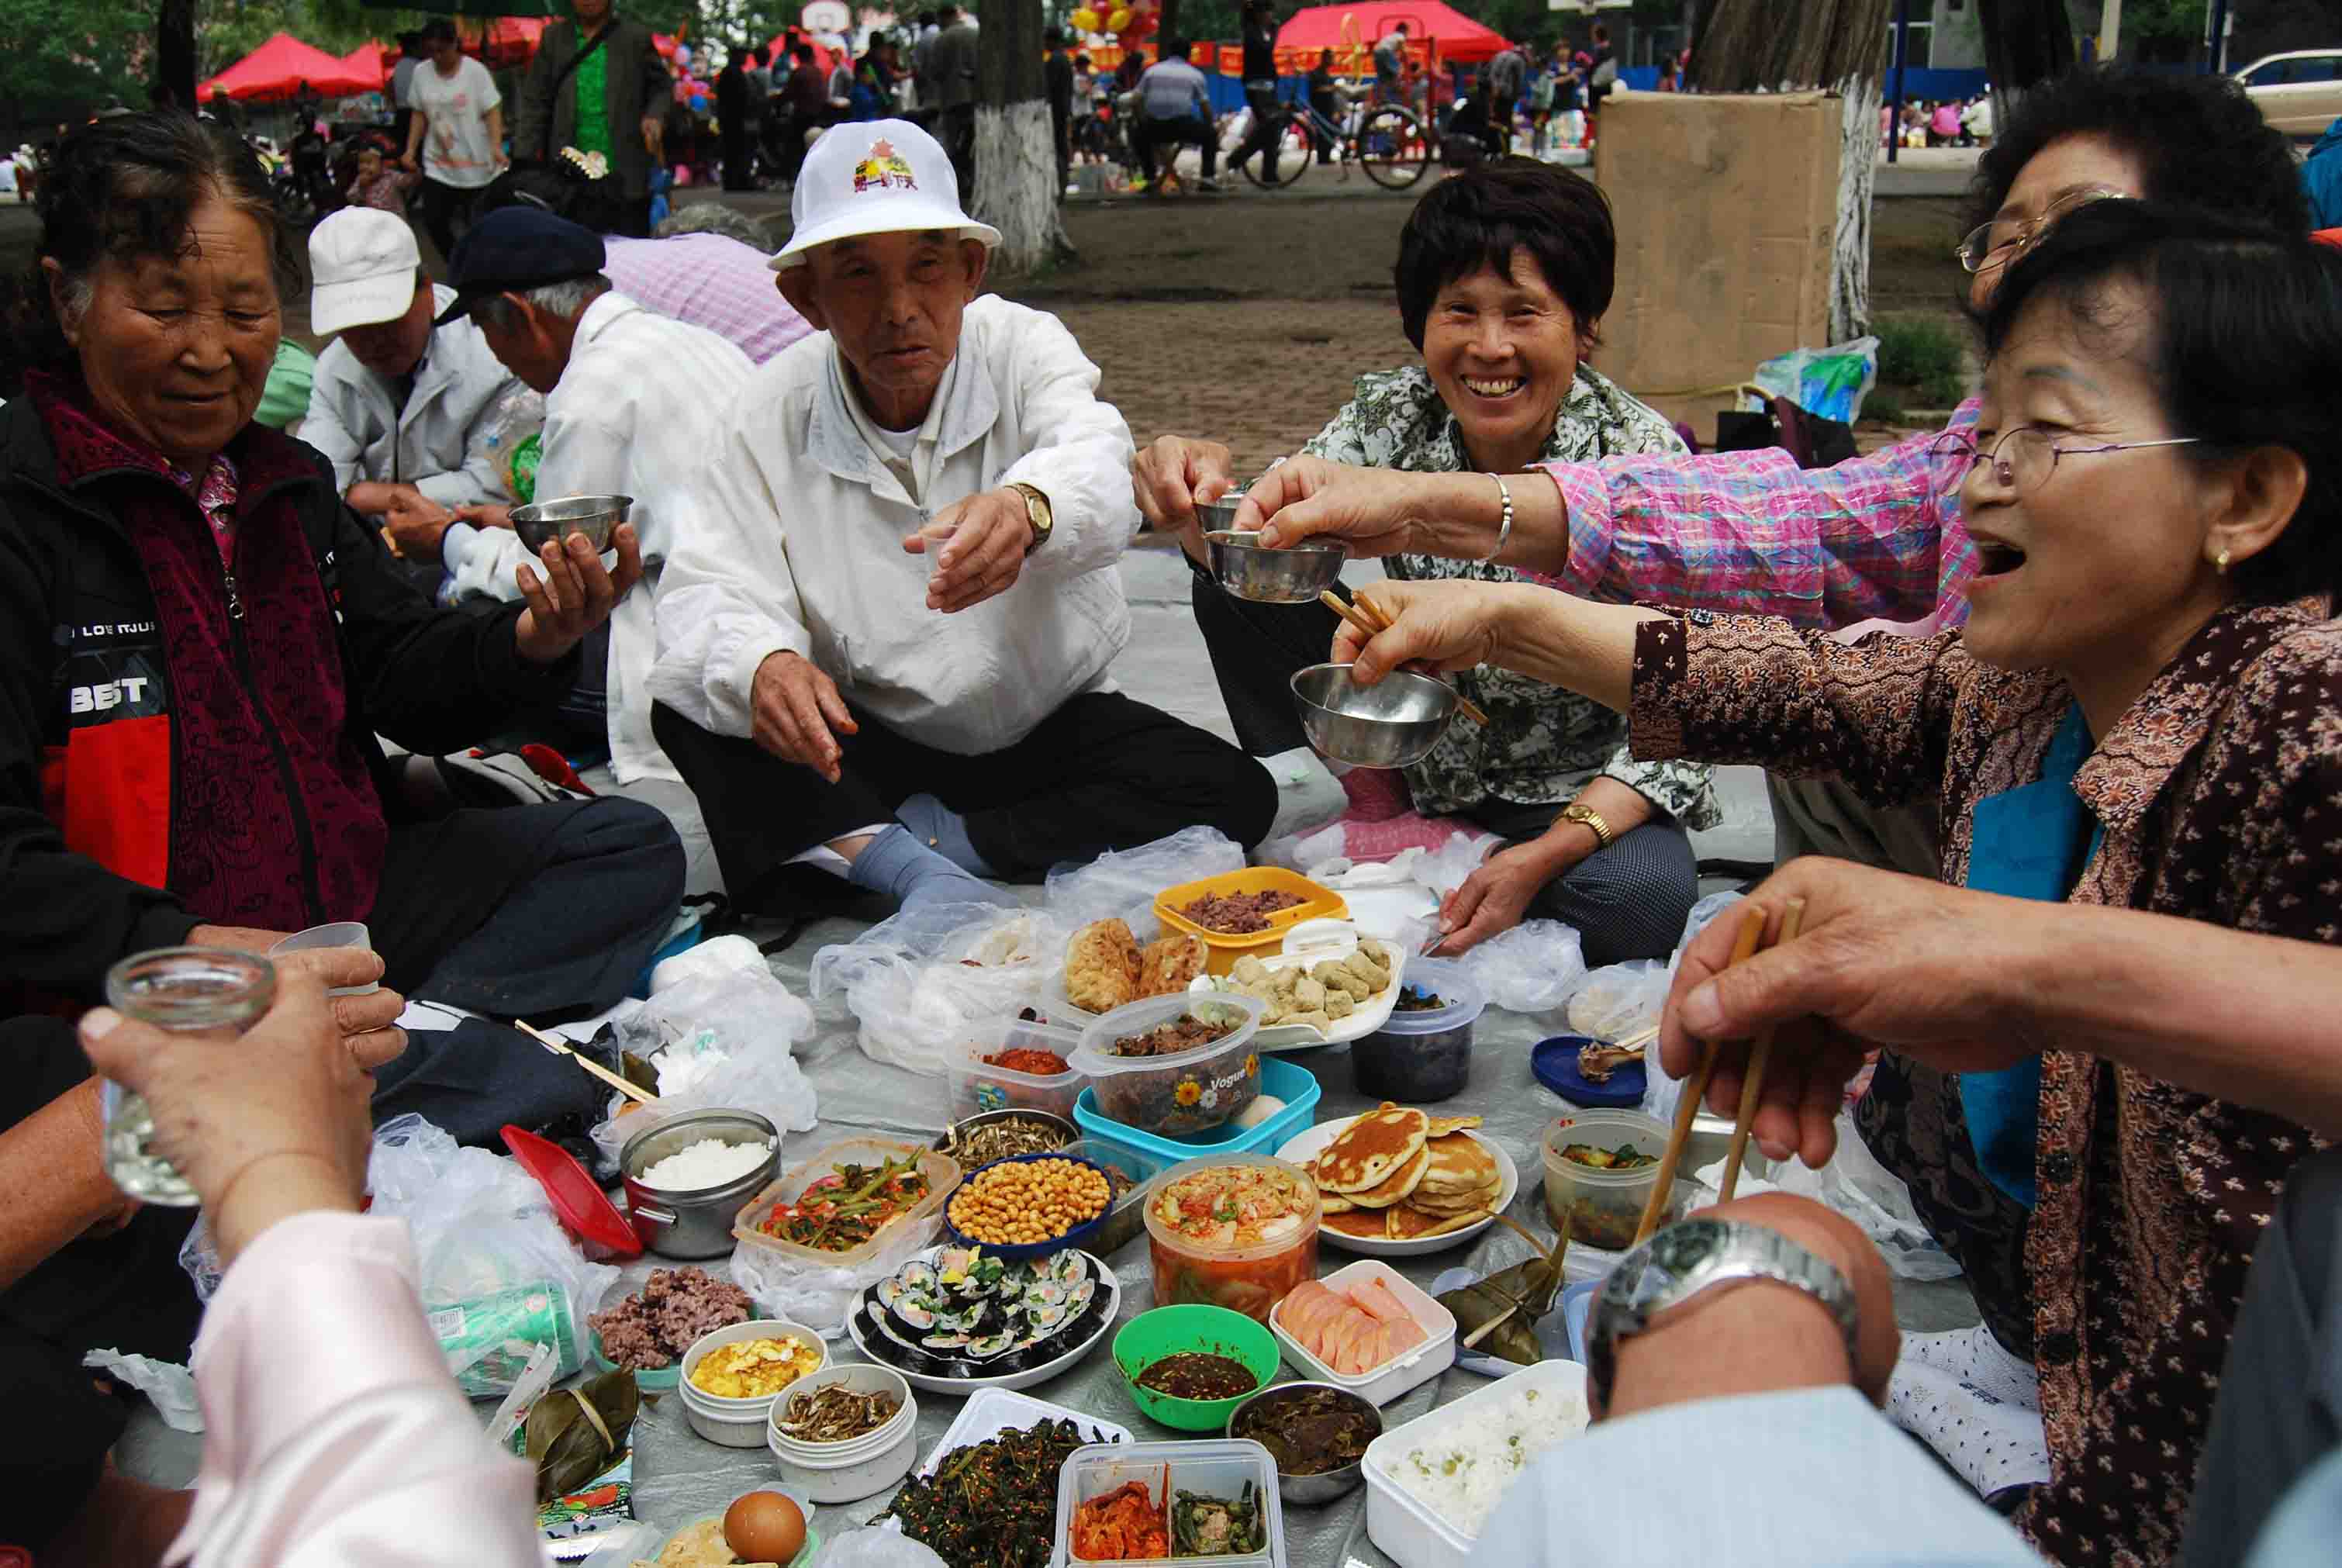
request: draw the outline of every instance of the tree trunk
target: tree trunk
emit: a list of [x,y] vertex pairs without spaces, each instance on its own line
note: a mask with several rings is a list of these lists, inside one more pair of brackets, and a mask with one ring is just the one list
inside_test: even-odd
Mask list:
[[1011,0],[986,7],[980,31],[975,145],[976,194],[970,215],[1000,231],[1003,241],[994,255],[994,267],[1013,275],[1028,273],[1048,261],[1073,255],[1058,210],[1062,191],[1043,73],[1043,13],[1040,0]]
[[1830,339],[1841,344],[1863,335],[1869,328],[1868,288],[1871,255],[1872,210],[1879,141],[1878,122],[1883,95],[1881,78],[1874,75],[1844,79],[1835,86],[1844,112],[1840,181],[1836,220],[1830,305]]
[[155,69],[153,95],[155,107],[172,106],[189,113],[198,108],[195,96],[197,75],[195,0],[160,0],[157,17]]

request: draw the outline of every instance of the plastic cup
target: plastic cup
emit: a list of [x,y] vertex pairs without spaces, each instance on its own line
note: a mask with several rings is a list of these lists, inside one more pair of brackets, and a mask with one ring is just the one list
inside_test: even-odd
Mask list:
[[[314,926],[283,939],[269,949],[267,956],[273,959],[301,952],[347,947],[371,950],[370,934],[366,925],[358,922],[340,922]],[[328,996],[373,994],[381,989],[379,981],[361,986],[328,988]]]
[[[266,1012],[274,998],[275,969],[265,958],[221,949],[182,947],[136,954],[113,965],[105,978],[106,1002],[124,1015],[171,1032],[231,1037],[243,1034]],[[106,1171],[122,1191],[146,1203],[175,1207],[195,1206],[200,1200],[192,1184],[153,1148],[154,1121],[144,1096],[109,1079],[101,1081],[101,1102],[105,1118],[104,1155]]]

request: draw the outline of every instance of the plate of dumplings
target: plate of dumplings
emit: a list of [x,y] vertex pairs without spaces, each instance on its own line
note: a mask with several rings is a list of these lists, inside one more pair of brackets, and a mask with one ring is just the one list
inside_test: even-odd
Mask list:
[[1189,984],[1190,992],[1220,991],[1252,996],[1268,1004],[1254,1044],[1262,1052],[1296,1051],[1352,1042],[1376,1032],[1389,1018],[1398,995],[1405,955],[1396,944],[1359,935],[1346,921],[1310,922],[1288,934],[1283,953],[1268,957],[1242,956],[1226,975],[1201,975]]

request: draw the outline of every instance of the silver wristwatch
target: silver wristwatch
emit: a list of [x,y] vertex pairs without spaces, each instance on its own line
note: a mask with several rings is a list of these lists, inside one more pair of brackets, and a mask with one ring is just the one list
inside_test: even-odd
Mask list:
[[1843,1333],[1850,1363],[1856,1359],[1857,1304],[1852,1286],[1831,1263],[1769,1228],[1738,1222],[1696,1218],[1670,1226],[1626,1255],[1611,1273],[1594,1302],[1586,1335],[1589,1391],[1606,1408],[1615,1377],[1618,1343],[1646,1330],[1656,1317],[1712,1288],[1769,1280],[1804,1291],[1826,1307]]

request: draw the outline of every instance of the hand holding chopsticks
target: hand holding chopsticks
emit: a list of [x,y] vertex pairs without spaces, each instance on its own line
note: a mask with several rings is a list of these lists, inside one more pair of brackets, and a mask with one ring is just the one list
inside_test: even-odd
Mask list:
[[[1381,610],[1361,594],[1353,601],[1346,601],[1330,590],[1320,593],[1320,601],[1353,627],[1369,639],[1390,629],[1392,623]],[[1467,698],[1457,693],[1458,710],[1474,723],[1485,726],[1489,723],[1486,713]]]

